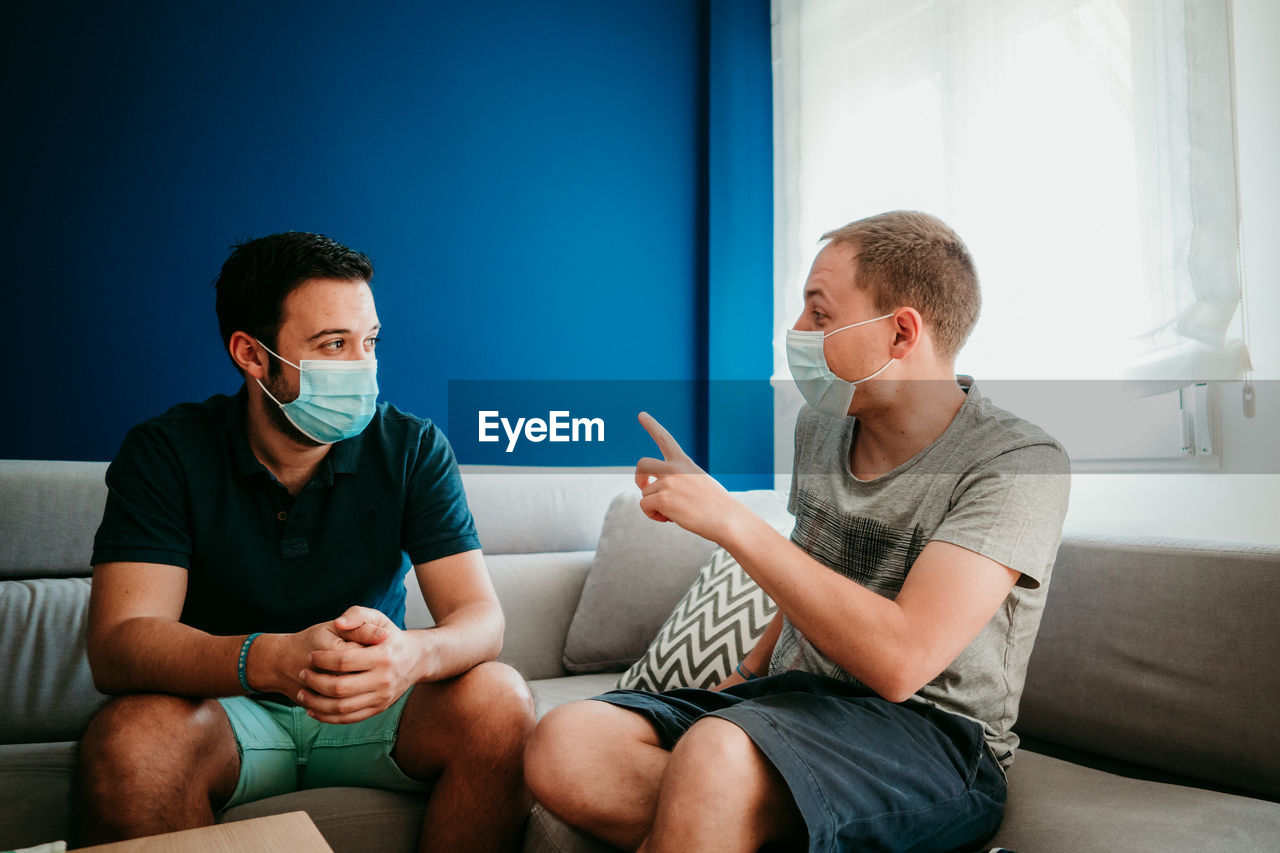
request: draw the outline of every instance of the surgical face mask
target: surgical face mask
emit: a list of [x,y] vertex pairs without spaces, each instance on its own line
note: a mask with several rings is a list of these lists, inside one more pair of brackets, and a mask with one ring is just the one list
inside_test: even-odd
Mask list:
[[825,358],[824,337],[852,328],[892,317],[893,313],[882,316],[848,325],[829,332],[788,330],[786,337],[787,359],[793,378],[807,403],[817,410],[836,417],[847,417],[857,385],[882,373],[893,362],[892,358],[871,375],[855,381],[843,380],[831,370]]
[[293,364],[258,341],[259,345],[277,359],[299,370],[300,374],[298,398],[283,405],[257,380],[264,393],[280,408],[290,422],[305,435],[322,444],[331,444],[360,434],[369,424],[374,414],[378,392],[376,375],[377,359],[346,360],[302,359],[300,365]]

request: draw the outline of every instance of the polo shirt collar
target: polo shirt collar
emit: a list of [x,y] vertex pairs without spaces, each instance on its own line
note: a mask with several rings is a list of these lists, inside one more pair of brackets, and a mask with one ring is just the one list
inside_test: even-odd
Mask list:
[[[236,475],[242,477],[260,473],[270,473],[254,454],[248,442],[247,427],[247,415],[248,395],[244,385],[232,399],[227,411],[226,424],[228,429],[232,458]],[[357,472],[364,433],[354,437],[335,443],[321,464],[315,475],[327,484],[332,483],[332,474],[352,474]]]

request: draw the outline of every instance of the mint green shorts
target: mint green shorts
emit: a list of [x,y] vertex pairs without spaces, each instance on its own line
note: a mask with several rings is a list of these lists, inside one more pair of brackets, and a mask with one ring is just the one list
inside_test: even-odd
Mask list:
[[224,808],[301,789],[340,786],[370,787],[413,793],[426,792],[429,786],[404,774],[392,758],[399,722],[411,690],[380,714],[354,724],[332,724],[315,721],[300,707],[242,696],[218,699],[229,719],[236,739],[241,762],[239,779],[233,795]]

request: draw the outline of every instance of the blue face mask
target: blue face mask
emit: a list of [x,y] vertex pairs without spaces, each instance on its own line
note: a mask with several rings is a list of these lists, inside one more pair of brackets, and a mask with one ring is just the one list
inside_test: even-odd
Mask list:
[[829,332],[788,330],[786,336],[786,345],[788,362],[793,378],[807,403],[816,410],[838,417],[847,416],[857,385],[877,376],[891,365],[893,358],[871,375],[855,381],[843,380],[831,370],[825,358],[824,337],[852,328],[892,317],[893,313],[848,325]]
[[299,365],[293,364],[259,342],[265,351],[300,371],[299,394],[295,400],[282,405],[258,379],[261,388],[301,433],[322,444],[331,444],[360,434],[369,424],[375,411],[378,392],[376,375],[377,359],[346,360],[303,359]]

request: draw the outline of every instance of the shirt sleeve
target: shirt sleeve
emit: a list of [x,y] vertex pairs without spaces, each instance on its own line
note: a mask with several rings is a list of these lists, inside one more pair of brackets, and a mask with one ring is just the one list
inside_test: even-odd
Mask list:
[[1056,444],[1038,443],[1006,451],[981,465],[961,479],[953,496],[953,506],[930,539],[949,542],[980,554],[1020,573],[1019,586],[1038,588],[1056,556],[1068,503],[1070,480],[1069,460],[1064,450]]
[[184,475],[173,448],[158,431],[144,424],[130,430],[106,474],[108,493],[102,521],[95,536],[92,564],[123,561],[156,563],[189,569],[192,548]]
[[477,549],[481,546],[467,502],[460,474],[452,448],[443,434],[434,424],[429,424],[420,437],[417,457],[409,474],[402,540],[402,546],[413,564],[417,565],[454,554]]

